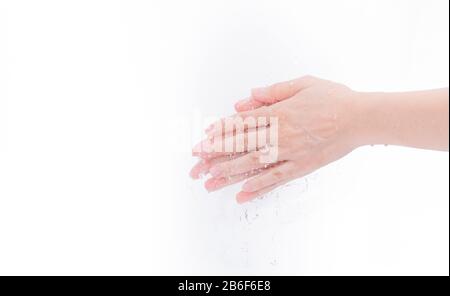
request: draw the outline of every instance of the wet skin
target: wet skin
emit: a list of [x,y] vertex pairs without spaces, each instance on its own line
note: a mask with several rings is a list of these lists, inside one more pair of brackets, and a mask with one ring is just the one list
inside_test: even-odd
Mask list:
[[[368,93],[356,92],[344,85],[309,76],[279,83],[267,87],[252,89],[251,97],[236,103],[235,108],[238,113],[231,117],[244,119],[253,118],[278,118],[277,160],[270,164],[261,161],[261,145],[248,147],[244,145],[244,150],[233,151],[217,149],[212,143],[231,138],[236,143],[242,140],[247,144],[253,129],[244,129],[231,125],[224,125],[222,120],[210,126],[206,131],[206,139],[194,148],[193,155],[199,157],[200,161],[191,171],[191,177],[197,179],[206,174],[212,175],[205,183],[207,191],[214,191],[233,184],[245,181],[236,198],[239,203],[247,202],[261,196],[286,183],[309,174],[322,167],[341,158],[357,148],[366,145],[387,144],[448,151],[448,89],[403,93]],[[256,120],[256,128],[270,128],[259,126]]]

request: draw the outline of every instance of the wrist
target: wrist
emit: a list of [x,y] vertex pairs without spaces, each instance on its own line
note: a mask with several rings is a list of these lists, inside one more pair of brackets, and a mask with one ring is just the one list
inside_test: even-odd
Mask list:
[[383,95],[381,93],[355,92],[353,101],[354,106],[353,110],[354,114],[354,140],[356,147],[359,147],[369,145],[384,144],[385,139],[383,137],[383,125],[386,121],[386,118],[383,119],[384,115],[379,105],[383,105],[382,100]]

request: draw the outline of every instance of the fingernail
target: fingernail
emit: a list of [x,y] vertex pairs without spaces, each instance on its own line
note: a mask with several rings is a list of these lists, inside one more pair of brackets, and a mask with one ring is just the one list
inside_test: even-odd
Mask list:
[[261,98],[263,99],[268,98],[270,97],[269,90],[267,87],[262,87],[258,88],[255,88],[251,90],[252,96],[253,97],[258,99]]
[[212,167],[209,171],[212,176],[216,178],[218,177],[222,174],[222,170],[219,167],[215,166],[216,167]]

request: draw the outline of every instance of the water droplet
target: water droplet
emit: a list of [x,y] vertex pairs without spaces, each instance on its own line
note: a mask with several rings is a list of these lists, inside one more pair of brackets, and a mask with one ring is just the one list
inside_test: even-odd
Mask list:
[[268,154],[270,151],[270,147],[267,143],[265,146],[260,149],[260,152],[263,154]]

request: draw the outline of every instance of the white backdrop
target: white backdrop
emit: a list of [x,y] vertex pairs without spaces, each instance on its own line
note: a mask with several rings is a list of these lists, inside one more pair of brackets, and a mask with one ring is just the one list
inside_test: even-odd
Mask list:
[[0,1],[0,274],[118,274],[139,275],[166,274],[295,274],[318,275],[354,274],[363,275],[449,275],[449,154],[396,147],[370,147],[359,149],[344,159],[269,195],[263,200],[242,206],[234,203],[237,186],[208,195],[200,183],[189,180],[188,171],[195,162],[190,155],[191,140],[197,138],[196,118],[231,114],[233,103],[248,94],[250,88],[307,74],[311,74],[345,83],[356,89],[392,91],[447,87],[449,79],[448,1],[443,0],[193,1]]

